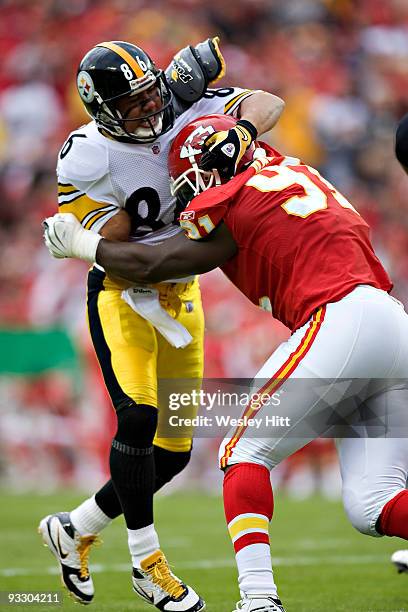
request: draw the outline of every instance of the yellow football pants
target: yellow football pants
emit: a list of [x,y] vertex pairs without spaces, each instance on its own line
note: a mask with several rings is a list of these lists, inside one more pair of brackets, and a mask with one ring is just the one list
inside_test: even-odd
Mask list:
[[[176,349],[146,320],[136,313],[121,297],[122,287],[110,280],[103,271],[93,268],[88,275],[88,322],[93,343],[114,408],[130,398],[137,404],[145,404],[159,408],[157,431],[172,433],[167,437],[155,437],[154,444],[171,451],[180,452],[190,451],[193,429],[183,429],[182,436],[169,430],[169,393],[185,393],[200,389],[203,372],[203,345],[204,321],[198,279],[188,283],[161,283],[153,286],[159,290],[161,306],[188,330],[194,339],[187,347]],[[183,408],[183,416],[194,417],[199,407],[193,404]]]

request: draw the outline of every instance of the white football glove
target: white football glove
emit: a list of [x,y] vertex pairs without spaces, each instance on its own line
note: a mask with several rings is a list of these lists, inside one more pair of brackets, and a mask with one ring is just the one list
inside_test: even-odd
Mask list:
[[93,263],[95,260],[97,247],[102,236],[91,231],[84,229],[74,215],[70,213],[59,213],[47,218],[43,221],[44,235],[44,241],[51,255],[56,258],[78,258]]

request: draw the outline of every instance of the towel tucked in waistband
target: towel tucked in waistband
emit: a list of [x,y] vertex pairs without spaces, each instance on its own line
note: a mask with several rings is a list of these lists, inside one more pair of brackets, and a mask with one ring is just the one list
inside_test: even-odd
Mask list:
[[177,348],[185,348],[192,340],[192,336],[184,326],[170,316],[161,305],[159,299],[159,292],[156,288],[142,287],[132,287],[123,291],[121,295],[123,300],[138,314],[152,324],[164,337],[171,345]]

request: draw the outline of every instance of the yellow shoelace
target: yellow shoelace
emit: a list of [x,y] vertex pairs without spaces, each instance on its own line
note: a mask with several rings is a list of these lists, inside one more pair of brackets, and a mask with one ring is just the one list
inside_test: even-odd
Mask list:
[[172,575],[169,567],[167,563],[164,559],[161,559],[149,572],[151,575],[153,582],[157,584],[171,596],[177,598],[181,596],[184,592],[184,588],[176,578]]
[[88,578],[89,576],[88,560],[89,558],[90,549],[92,545],[101,545],[101,540],[95,535],[88,536],[84,536],[80,538],[80,542],[77,548],[79,554],[80,562],[80,578]]

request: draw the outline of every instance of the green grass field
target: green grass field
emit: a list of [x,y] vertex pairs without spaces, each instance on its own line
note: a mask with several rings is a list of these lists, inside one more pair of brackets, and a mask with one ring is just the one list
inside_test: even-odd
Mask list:
[[[271,534],[272,548],[275,561],[275,575],[287,612],[382,611],[408,611],[408,575],[398,575],[389,562],[390,553],[404,545],[400,539],[373,539],[360,535],[349,526],[339,503],[332,503],[316,498],[301,502],[295,502],[278,495]],[[206,599],[208,612],[231,612],[238,597],[232,548],[225,529],[221,499],[194,494],[176,494],[158,498],[156,502],[156,522],[161,538],[161,545],[176,573],[196,588]],[[61,589],[54,558],[41,542],[36,530],[39,519],[51,512],[70,509],[83,498],[69,493],[48,496],[13,495],[3,492],[0,497],[0,591],[40,591]],[[90,609],[96,612],[146,612],[153,609],[143,604],[132,592],[130,584],[130,564],[123,521],[119,519],[103,533],[103,546],[93,550],[91,561],[97,595]],[[55,611],[62,607],[43,605],[17,606],[25,610]],[[82,609],[64,593],[63,611]],[[11,610],[11,606],[0,606],[0,610]]]

